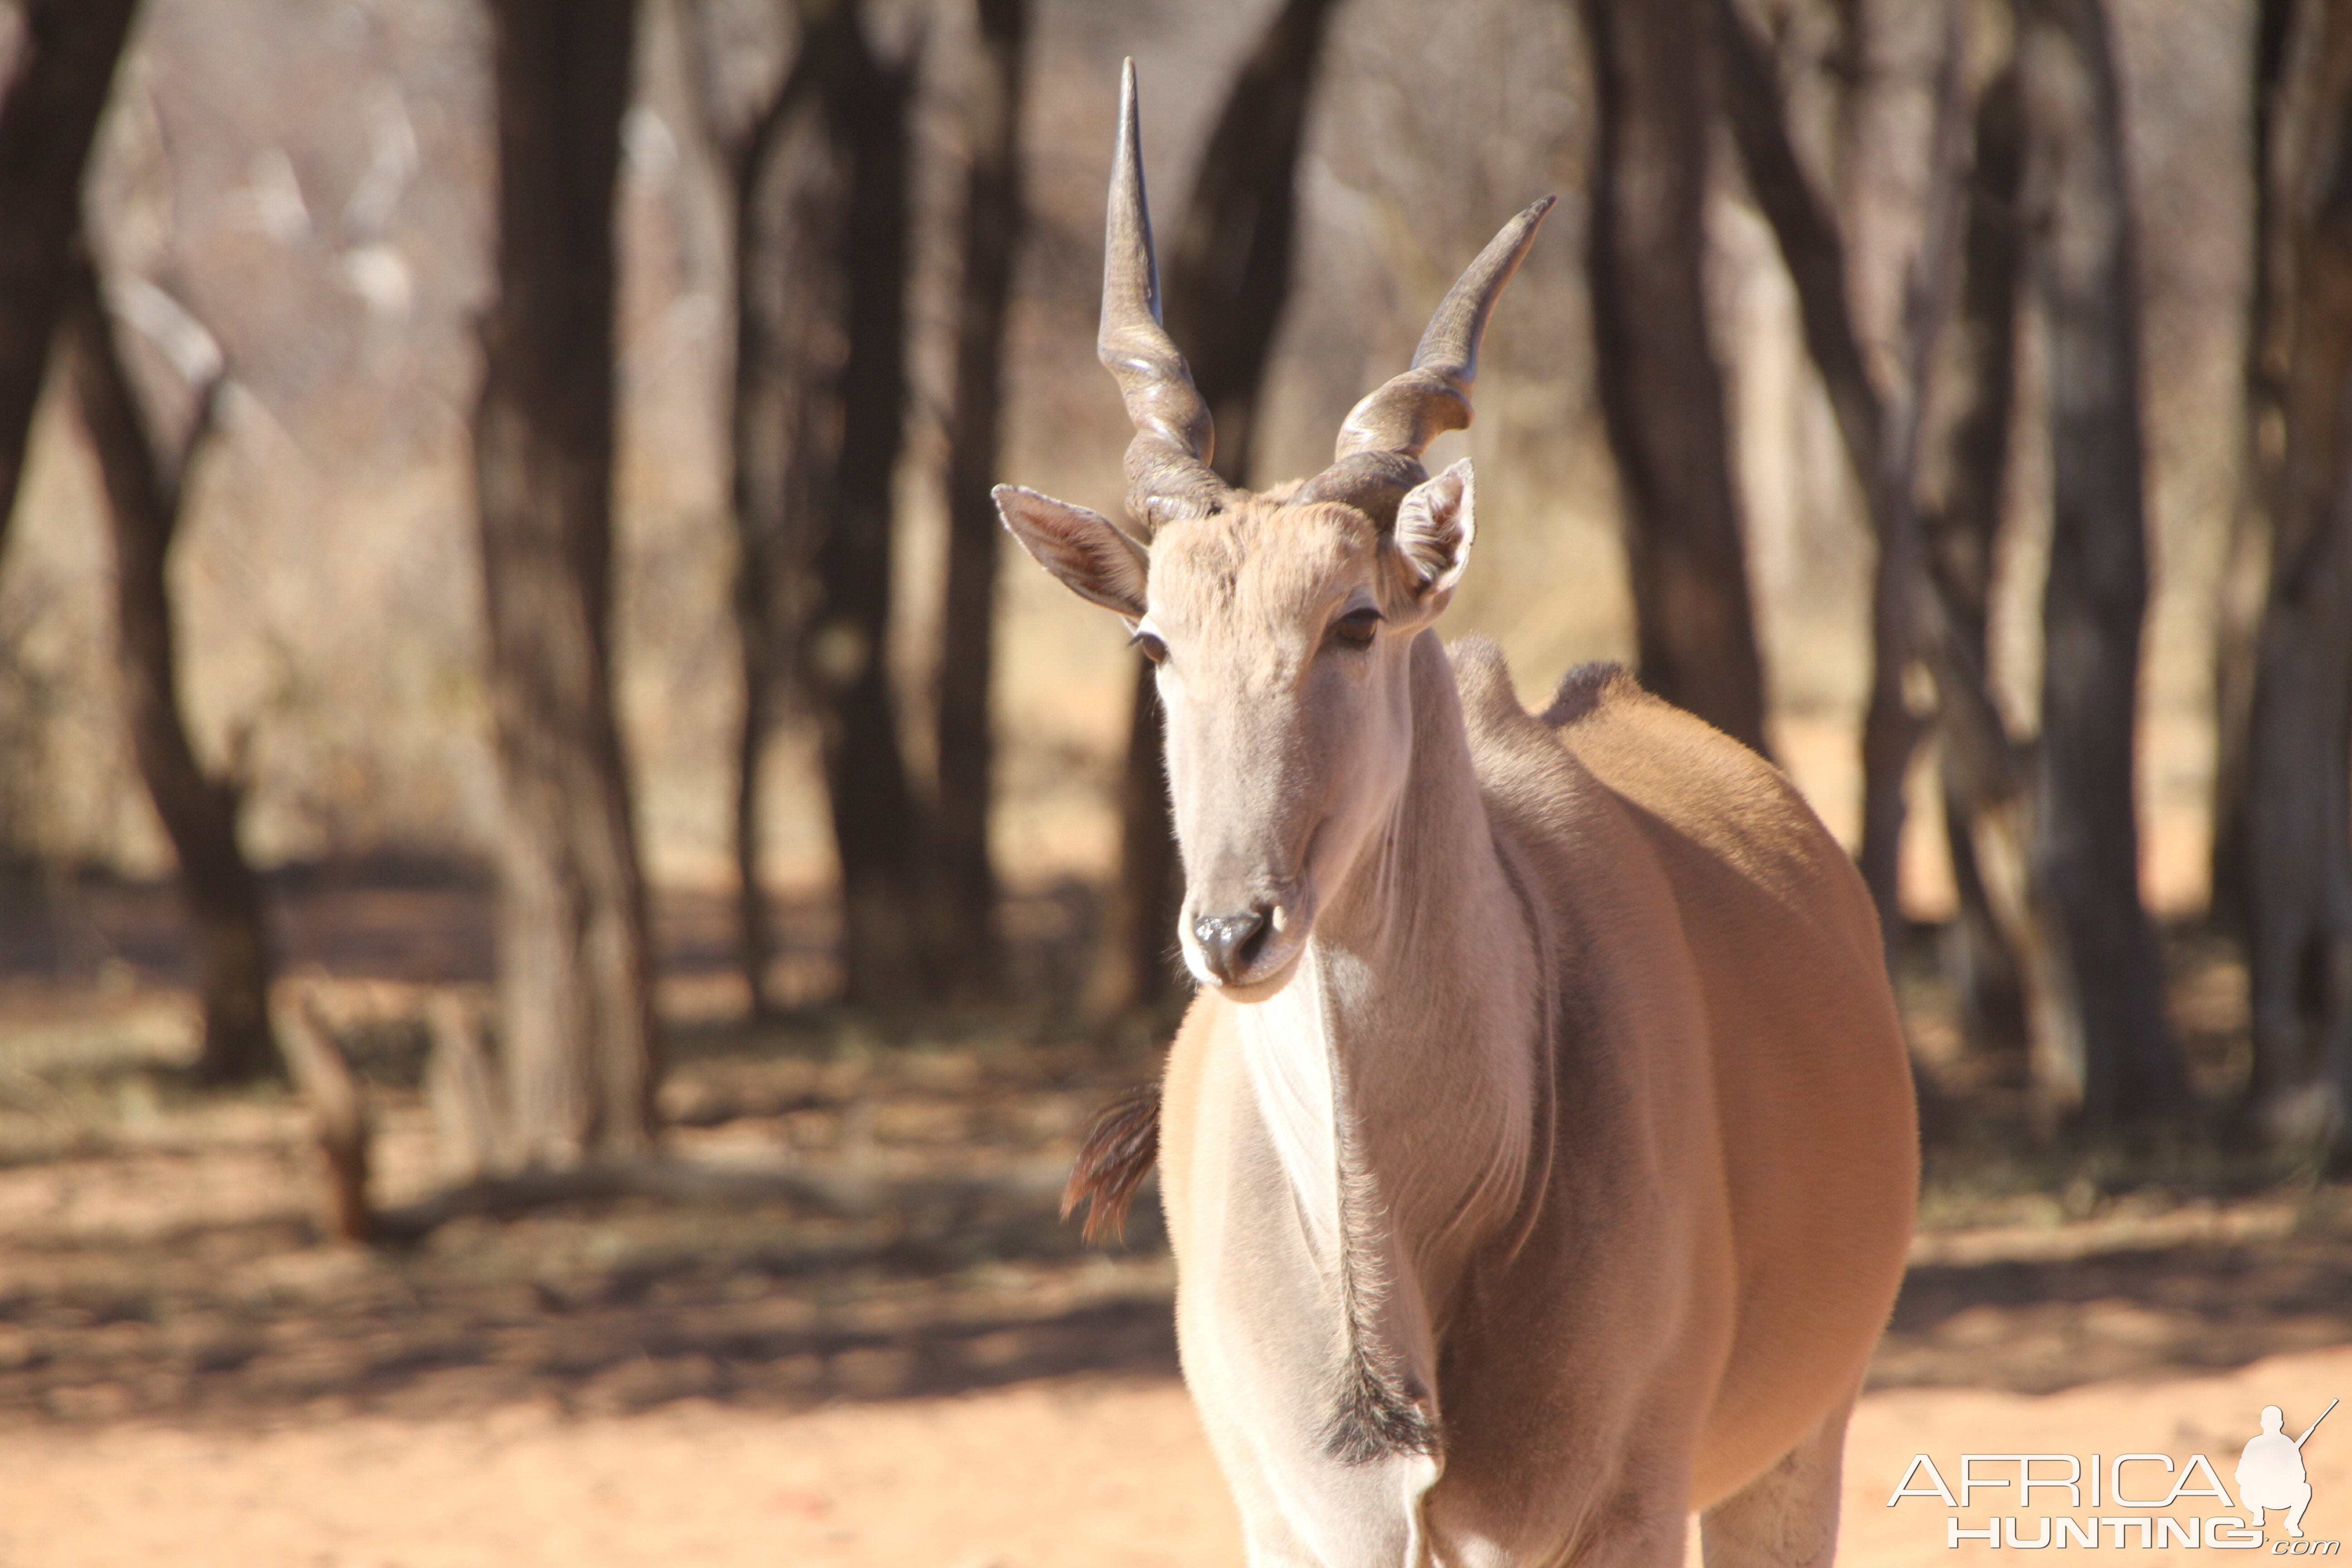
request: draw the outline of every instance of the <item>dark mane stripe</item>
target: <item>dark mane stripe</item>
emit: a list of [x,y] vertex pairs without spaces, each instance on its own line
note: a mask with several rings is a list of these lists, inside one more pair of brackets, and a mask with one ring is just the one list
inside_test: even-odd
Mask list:
[[1410,1395],[1378,1331],[1377,1316],[1389,1288],[1371,1224],[1381,1204],[1370,1175],[1358,1156],[1349,1123],[1335,1100],[1334,1112],[1339,1145],[1339,1282],[1346,1342],[1330,1417],[1323,1434],[1327,1454],[1345,1464],[1365,1464],[1404,1454],[1435,1454],[1441,1444],[1441,1432],[1423,1405]]
[[1326,1450],[1331,1457],[1346,1464],[1369,1464],[1386,1458],[1407,1454],[1434,1455],[1440,1447],[1441,1433],[1426,1413],[1369,1364],[1359,1345],[1351,1355],[1349,1372],[1343,1379],[1333,1415],[1325,1431]]

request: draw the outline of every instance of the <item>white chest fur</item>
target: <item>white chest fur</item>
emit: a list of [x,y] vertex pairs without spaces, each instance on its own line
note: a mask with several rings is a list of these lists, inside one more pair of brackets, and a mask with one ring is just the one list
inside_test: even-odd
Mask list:
[[1237,1030],[1255,1096],[1297,1200],[1306,1233],[1318,1258],[1334,1258],[1341,1237],[1335,1101],[1328,1005],[1321,953],[1311,944],[1290,984],[1273,999],[1237,1007]]

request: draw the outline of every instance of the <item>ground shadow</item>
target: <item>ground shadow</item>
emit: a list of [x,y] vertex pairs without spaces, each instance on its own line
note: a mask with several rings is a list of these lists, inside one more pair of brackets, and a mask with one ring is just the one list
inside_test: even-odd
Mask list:
[[2051,1259],[2002,1259],[1965,1266],[1921,1265],[1911,1269],[1873,1371],[1872,1386],[1998,1387],[2036,1394],[2112,1379],[2175,1376],[2184,1370],[2226,1371],[2273,1355],[2352,1342],[2352,1235],[2334,1229],[2244,1244],[2184,1244]]

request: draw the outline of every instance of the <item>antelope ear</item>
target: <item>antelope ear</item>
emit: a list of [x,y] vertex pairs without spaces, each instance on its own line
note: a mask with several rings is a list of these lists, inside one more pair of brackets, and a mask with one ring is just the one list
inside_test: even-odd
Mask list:
[[1462,575],[1475,534],[1475,488],[1471,462],[1465,458],[1409,491],[1399,505],[1393,538],[1412,580],[1416,599],[1449,594]]
[[1005,526],[1039,563],[1079,595],[1133,620],[1144,616],[1148,556],[1142,546],[1100,514],[1020,487],[1001,484],[992,493]]

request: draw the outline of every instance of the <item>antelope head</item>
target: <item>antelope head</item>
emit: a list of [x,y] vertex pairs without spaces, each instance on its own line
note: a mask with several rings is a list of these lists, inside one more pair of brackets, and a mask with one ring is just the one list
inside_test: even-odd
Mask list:
[[1412,746],[1411,647],[1450,601],[1474,536],[1474,486],[1467,460],[1431,479],[1420,456],[1439,432],[1468,426],[1477,349],[1490,309],[1528,247],[1552,197],[1514,217],[1471,265],[1440,304],[1409,369],[1359,403],[1341,427],[1334,463],[1318,477],[1255,494],[1226,485],[1212,468],[1213,420],[1160,321],[1158,279],[1141,167],[1133,62],[1126,66],[1110,195],[1098,358],[1117,381],[1137,432],[1126,454],[1128,530],[1088,510],[1010,485],[993,491],[1005,525],[1042,565],[1081,596],[1118,613],[1157,670],[1175,825],[1188,884],[1179,929],[1186,964],[1199,981],[1246,1002],[1275,995],[1294,973],[1322,906],[1348,877],[1403,792]]

